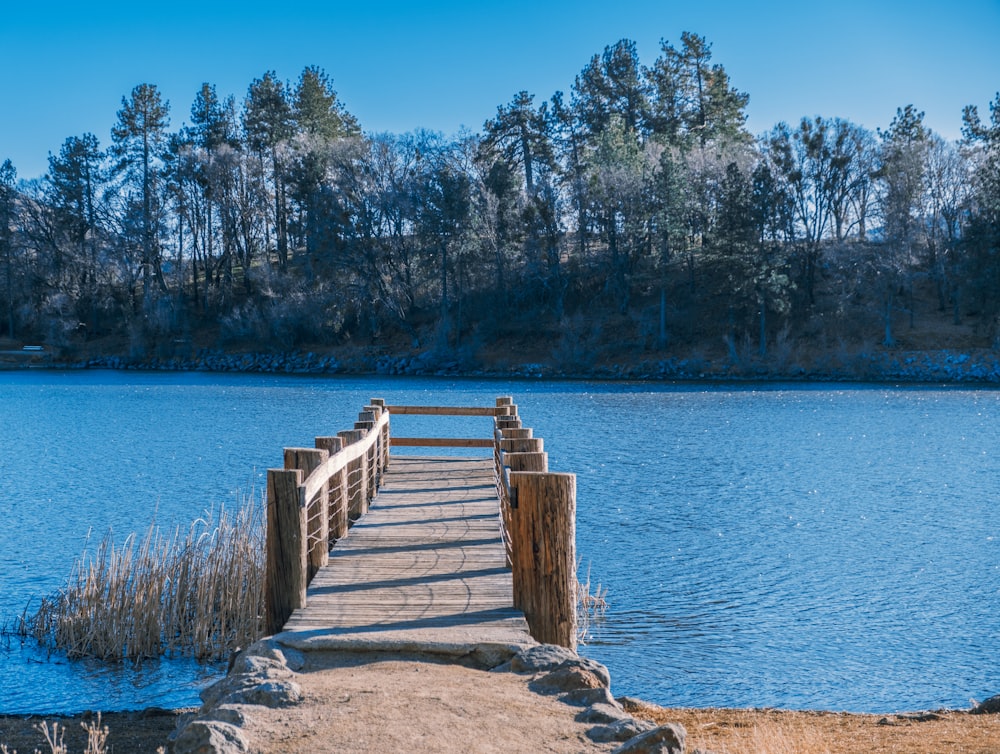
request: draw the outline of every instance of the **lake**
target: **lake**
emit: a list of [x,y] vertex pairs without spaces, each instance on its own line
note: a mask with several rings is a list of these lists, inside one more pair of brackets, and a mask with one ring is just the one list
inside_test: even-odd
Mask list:
[[[318,378],[168,372],[0,372],[0,623],[14,619],[30,601],[60,588],[81,552],[112,528],[118,541],[155,521],[165,529],[181,526],[263,484],[267,467],[281,466],[281,450],[348,427],[372,396],[399,404],[492,405],[496,395],[513,395],[523,419],[545,442],[552,470],[575,472],[578,478],[578,552],[584,572],[608,589],[609,611],[593,624],[581,652],[609,666],[615,693],[642,697],[666,706],[762,706],[878,712],[953,707],[1000,692],[996,645],[1000,624],[1000,392],[988,389],[825,385],[677,385],[410,378]],[[8,637],[0,646],[1,713],[194,706],[199,689],[224,669],[179,661],[146,662],[141,668],[69,661]],[[398,417],[393,430],[401,434],[489,434],[489,420]]]

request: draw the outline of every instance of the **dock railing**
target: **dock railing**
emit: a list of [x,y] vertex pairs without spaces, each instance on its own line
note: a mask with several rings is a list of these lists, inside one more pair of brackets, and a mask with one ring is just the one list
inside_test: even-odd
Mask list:
[[[374,399],[361,411],[355,427],[331,437],[316,437],[314,448],[285,448],[283,469],[267,470],[267,520],[265,588],[265,626],[269,635],[278,632],[295,609],[305,607],[307,587],[314,574],[328,562],[330,549],[369,508],[390,462],[390,447],[492,448],[499,509],[499,523],[513,580],[513,605],[524,612],[531,634],[539,642],[576,647],[575,474],[549,472],[542,440],[523,427],[512,397],[499,397],[494,407],[418,406],[387,405],[383,399]],[[399,437],[391,434],[390,422],[392,415],[457,416],[493,417],[493,436],[476,438]]]

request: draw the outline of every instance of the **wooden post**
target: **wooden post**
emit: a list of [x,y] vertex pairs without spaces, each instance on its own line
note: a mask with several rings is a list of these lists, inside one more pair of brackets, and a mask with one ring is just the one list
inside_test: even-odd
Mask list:
[[548,472],[548,454],[545,452],[511,452],[502,454],[503,463],[510,468],[511,472],[520,471],[529,471]]
[[[363,456],[350,462],[347,466],[348,505],[347,509],[349,518],[351,522],[355,521],[367,511],[367,492],[365,488],[366,478],[364,472],[365,457]],[[366,433],[363,429],[342,430],[337,434],[342,440],[345,447],[362,440]]]
[[[325,483],[315,499],[305,501],[305,511],[307,540],[308,566],[307,582],[311,581],[316,572],[328,562],[329,546],[329,487]],[[304,479],[309,477],[313,470],[326,461],[329,455],[328,451],[312,448],[284,448],[284,465],[286,469],[302,469]]]
[[[377,446],[377,437],[375,441],[366,452],[364,458],[363,471],[365,478],[366,500],[365,509],[367,511],[369,502],[373,499],[377,491],[375,455]],[[364,429],[366,438],[373,431],[375,424],[375,416],[373,412],[364,409],[359,415],[359,420],[355,424],[355,429]]]
[[497,397],[495,405],[498,409],[502,408],[504,414],[515,416],[517,415],[517,407],[513,402],[513,398],[510,396],[504,396],[500,397]]
[[500,449],[505,452],[542,452],[544,449],[544,444],[542,438],[509,439],[505,438],[500,440]]
[[[328,532],[330,547],[337,540],[345,536],[348,530],[347,471],[346,465],[332,475],[329,482],[329,517]],[[315,441],[316,447],[326,450],[331,456],[343,449],[343,440],[339,437],[317,437]]]
[[497,417],[497,425],[501,430],[513,428],[521,428],[521,418],[514,416],[506,415]]
[[301,508],[300,489],[304,473],[298,469],[269,469],[267,473],[267,521],[265,567],[265,630],[269,635],[279,632],[294,610],[306,606],[307,562],[305,517]]
[[[374,490],[373,497],[381,485],[381,480],[384,472],[383,455],[383,435],[380,430],[378,436],[372,449],[374,484]],[[370,404],[362,409],[366,412],[371,412],[374,417],[374,423],[377,424],[384,409],[380,406],[374,404]]]
[[519,608],[523,610],[532,636],[539,642],[556,644],[576,650],[576,590],[575,515],[576,478],[574,474],[530,472],[511,472],[512,496],[516,496],[517,505],[512,507],[512,569],[521,588]]
[[512,428],[501,428],[501,434],[504,439],[531,439],[533,436],[533,432],[532,428]]
[[[383,470],[387,468],[389,464],[390,434],[390,426],[388,421],[382,429],[381,446],[383,456],[382,461],[382,466]],[[373,398],[370,401],[371,405],[378,406],[384,411],[386,406],[385,399]]]

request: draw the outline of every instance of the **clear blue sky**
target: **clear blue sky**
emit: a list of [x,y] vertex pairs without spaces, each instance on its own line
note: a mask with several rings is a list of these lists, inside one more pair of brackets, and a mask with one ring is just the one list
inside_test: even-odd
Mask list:
[[567,92],[590,57],[622,38],[635,39],[643,64],[653,64],[662,38],[678,45],[682,30],[701,34],[712,44],[713,61],[725,66],[735,87],[750,94],[749,128],[758,134],[782,120],[795,123],[804,115],[840,116],[871,128],[888,126],[897,107],[911,103],[926,113],[925,123],[946,138],[959,138],[962,106],[976,103],[983,115],[1000,86],[1000,0],[810,2],[795,0],[756,4],[745,0],[654,0],[458,2],[255,2],[53,2],[6,3],[0,17],[0,159],[11,158],[21,178],[40,176],[65,139],[92,131],[106,147],[122,99],[137,83],[155,83],[170,103],[173,129],[188,120],[194,94],[205,80],[241,101],[251,81],[269,69],[294,82],[305,65],[318,65],[330,75],[342,100],[367,132],[403,132],[422,127],[453,134],[463,126],[475,131],[521,88],[545,100],[557,90]]

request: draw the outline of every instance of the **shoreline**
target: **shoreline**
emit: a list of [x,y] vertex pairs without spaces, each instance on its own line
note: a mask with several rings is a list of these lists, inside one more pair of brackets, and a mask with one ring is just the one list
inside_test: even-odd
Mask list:
[[395,377],[439,377],[469,379],[488,379],[721,384],[815,383],[1000,386],[1000,352],[988,349],[961,351],[947,349],[877,352],[853,357],[843,363],[809,366],[734,363],[726,359],[684,358],[641,359],[569,369],[543,363],[490,363],[459,361],[434,352],[394,355],[370,348],[315,351],[266,352],[201,349],[194,355],[153,358],[106,354],[84,359],[56,359],[46,352],[0,360],[0,371],[20,371],[38,369],[57,371],[112,370],[116,371],[228,373],[318,376]]

